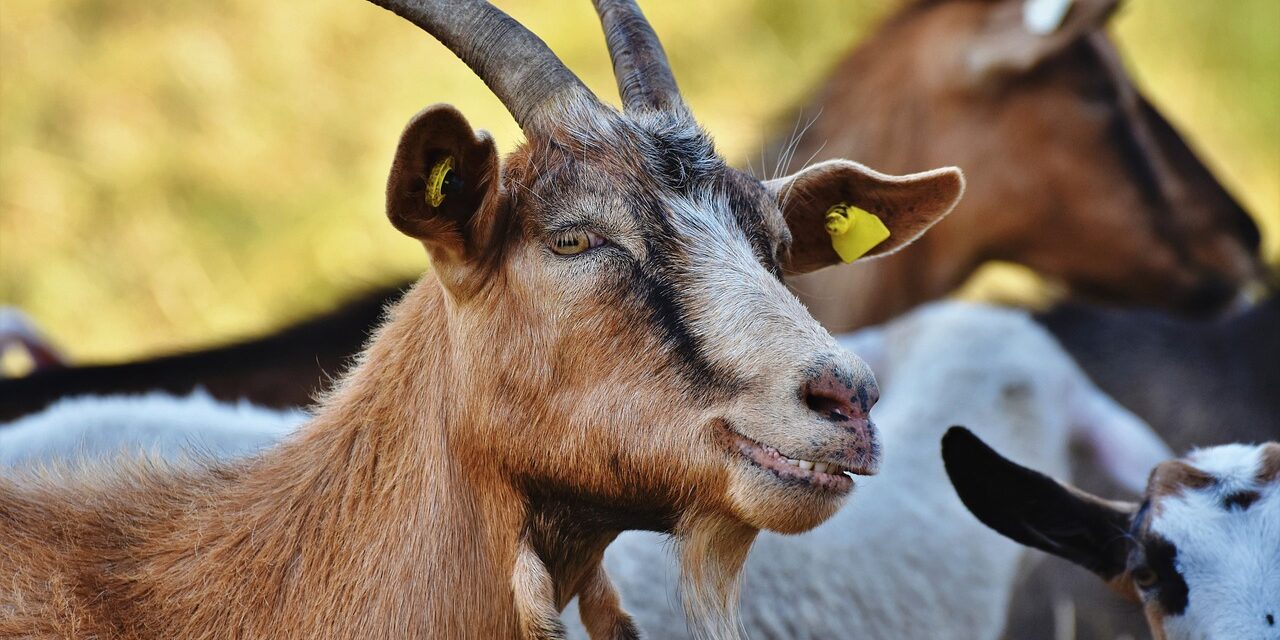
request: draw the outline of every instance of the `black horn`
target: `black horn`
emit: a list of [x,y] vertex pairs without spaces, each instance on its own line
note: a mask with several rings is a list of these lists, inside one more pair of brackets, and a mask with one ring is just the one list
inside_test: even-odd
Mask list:
[[664,51],[654,31],[635,2],[631,0],[593,0],[605,34],[607,46],[612,60],[619,91],[625,110],[684,110],[684,106]]
[[594,95],[558,58],[541,39],[502,11],[482,0],[369,0],[375,4],[396,13],[424,30],[450,49],[492,89],[524,130],[545,128],[558,111],[556,107],[567,102],[582,101],[599,104]]

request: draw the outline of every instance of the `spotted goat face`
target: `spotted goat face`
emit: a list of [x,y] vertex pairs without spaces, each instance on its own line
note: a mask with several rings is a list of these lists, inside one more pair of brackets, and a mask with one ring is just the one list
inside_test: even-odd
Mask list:
[[[848,161],[827,162],[769,183],[728,167],[681,100],[658,41],[634,3],[600,0],[595,3],[605,29],[625,110],[605,106],[533,35],[486,3],[463,2],[471,16],[433,4],[385,3],[441,39],[482,75],[520,122],[528,140],[502,163],[491,139],[447,105],[430,106],[409,123],[397,151],[388,188],[388,214],[396,228],[424,243],[446,297],[453,348],[465,357],[454,375],[467,432],[449,434],[454,457],[514,478],[531,499],[586,509],[604,528],[678,530],[684,519],[708,515],[749,528],[800,531],[818,524],[837,509],[853,486],[849,475],[876,472],[879,444],[868,414],[879,393],[867,365],[840,348],[784,286],[782,277],[839,261],[824,225],[828,208],[846,202],[878,215],[891,235],[866,255],[884,255],[910,242],[952,208],[964,186],[959,170],[945,169],[903,177],[887,176]],[[499,51],[479,49],[489,26],[508,44]]]
[[964,504],[985,524],[1015,541],[1064,557],[1098,574],[1119,594],[1141,602],[1155,637],[1170,640],[1215,640],[1233,638],[1280,639],[1280,496],[1280,444],[1248,445],[1232,444],[1198,450],[1181,459],[1161,463],[1152,472],[1142,504],[1110,502],[1060,484],[1046,476],[1007,461],[967,431],[953,430],[943,440],[943,456],[951,479]]

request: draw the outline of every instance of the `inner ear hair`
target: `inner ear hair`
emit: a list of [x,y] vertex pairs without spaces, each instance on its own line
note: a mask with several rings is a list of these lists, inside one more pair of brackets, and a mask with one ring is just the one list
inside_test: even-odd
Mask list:
[[889,237],[870,248],[864,255],[868,257],[887,255],[907,245],[948,214],[958,202],[964,191],[963,173],[957,168],[949,167],[900,176],[885,174],[848,160],[829,160],[806,168],[790,177],[769,181],[766,185],[781,206],[793,239],[789,254],[784,257],[784,270],[788,275],[805,273],[841,262],[826,226],[826,215],[835,205],[852,205],[877,217],[890,231]]
[[1137,507],[1128,503],[1109,502],[1062,484],[1045,475],[1005,459],[964,427],[951,427],[942,439],[942,456],[947,473],[960,499],[973,515],[993,530],[1019,543],[1056,555],[1080,565],[1108,581],[1124,573],[1128,552],[1128,531]]

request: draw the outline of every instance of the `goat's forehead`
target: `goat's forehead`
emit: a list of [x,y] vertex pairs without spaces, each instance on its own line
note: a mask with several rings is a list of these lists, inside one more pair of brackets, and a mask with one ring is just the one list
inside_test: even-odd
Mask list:
[[614,215],[624,215],[642,227],[661,233],[672,233],[672,226],[660,223],[679,212],[697,211],[701,215],[726,218],[752,239],[787,235],[779,208],[762,182],[725,164],[704,132],[691,122],[612,117],[578,127],[569,124],[556,137],[530,142],[523,170],[509,177],[511,191],[516,198],[536,201],[548,216],[601,213],[606,208]]
[[1233,444],[1197,450],[1180,460],[1163,463],[1153,472],[1148,494],[1151,505],[1149,529],[1183,546],[1194,545],[1210,531],[1217,529],[1230,530],[1246,537],[1254,524],[1276,532],[1275,523],[1280,516],[1280,448],[1276,445],[1249,445]]

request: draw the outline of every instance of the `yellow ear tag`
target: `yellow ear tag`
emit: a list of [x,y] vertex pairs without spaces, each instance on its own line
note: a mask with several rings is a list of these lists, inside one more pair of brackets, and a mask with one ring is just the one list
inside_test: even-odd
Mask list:
[[832,247],[844,263],[851,263],[891,236],[890,231],[876,215],[852,205],[841,203],[830,208],[825,217],[825,226],[832,239]]
[[444,184],[449,173],[453,170],[454,162],[452,156],[446,156],[434,164],[430,172],[427,183],[426,200],[431,207],[439,207],[443,202],[446,196],[443,192]]

